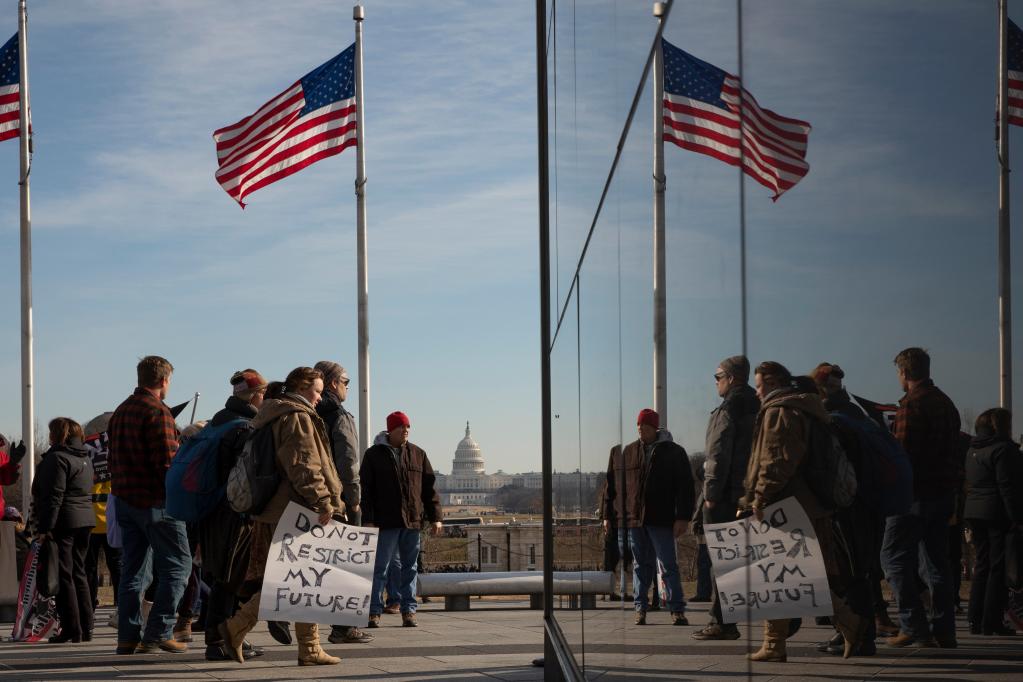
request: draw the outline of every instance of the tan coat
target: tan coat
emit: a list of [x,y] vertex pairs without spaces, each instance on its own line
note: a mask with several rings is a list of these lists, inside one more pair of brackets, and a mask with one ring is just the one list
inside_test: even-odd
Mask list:
[[264,402],[252,423],[256,429],[271,423],[278,467],[282,475],[278,489],[264,510],[253,518],[258,521],[276,525],[289,501],[294,501],[316,512],[329,511],[333,514],[343,514],[346,509],[341,496],[342,484],[334,463],[324,423],[308,403],[290,394],[281,399],[269,399]]
[[744,494],[739,504],[740,508],[748,509],[753,505],[762,508],[792,495],[797,499],[811,519],[825,518],[828,514],[809,487],[804,476],[804,459],[808,450],[811,419],[828,420],[828,416],[818,394],[800,393],[785,388],[769,394],[762,405],[754,427],[753,444],[744,482]]

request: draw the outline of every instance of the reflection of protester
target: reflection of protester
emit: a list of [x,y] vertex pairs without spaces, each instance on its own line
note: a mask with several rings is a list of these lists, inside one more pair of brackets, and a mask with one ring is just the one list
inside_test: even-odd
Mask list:
[[421,545],[420,531],[425,520],[430,523],[431,532],[435,535],[440,532],[442,513],[439,497],[435,489],[435,476],[426,452],[407,440],[411,422],[403,412],[394,412],[387,416],[387,440],[368,449],[363,459],[360,472],[362,487],[361,505],[364,525],[380,528],[370,604],[369,628],[378,627],[384,605],[381,596],[392,557],[396,554],[401,561],[401,577],[398,590],[401,600],[402,626],[411,627],[417,626],[415,614],[418,606],[415,595],[418,557]]
[[6,504],[4,498],[2,486],[10,485],[14,483],[18,480],[20,472],[20,463],[26,452],[26,447],[22,441],[17,446],[9,445],[2,435],[0,435],[0,510],[6,509]]
[[966,462],[968,492],[963,515],[970,528],[976,555],[968,611],[971,633],[989,635],[1012,635],[1016,632],[1002,623],[1008,596],[1005,571],[1006,547],[1012,536],[1010,526],[1023,523],[1023,493],[1014,487],[1023,481],[1023,457],[1018,446],[1010,439],[1011,414],[1007,409],[995,408],[984,412],[977,418],[974,437]]
[[93,625],[93,604],[85,568],[85,560],[92,528],[95,522],[91,501],[91,492],[94,476],[91,461],[83,444],[83,433],[80,425],[69,418],[56,418],[49,423],[50,449],[44,454],[32,483],[33,509],[37,532],[44,538],[52,538],[59,556],[59,590],[56,596],[56,605],[61,625],[61,633],[50,638],[51,643],[91,641]]
[[626,528],[634,562],[633,575],[633,591],[637,625],[645,625],[648,607],[647,590],[655,579],[658,563],[661,567],[666,593],[666,599],[674,625],[688,625],[677,560],[675,539],[686,532],[693,513],[695,494],[692,475],[685,450],[673,442],[669,433],[659,428],[659,415],[653,410],[643,409],[636,418],[639,439],[621,448],[612,448],[607,471],[606,509],[605,528],[613,519]]
[[[117,627],[117,599],[121,570],[121,550],[112,546],[107,539],[108,503],[111,490],[111,483],[108,462],[108,449],[104,432],[88,450],[93,465],[94,479],[92,491],[92,504],[95,521],[95,525],[89,539],[89,545],[85,565],[93,607],[98,607],[98,573],[99,555],[102,550],[113,591],[114,609],[108,622],[111,627]],[[106,429],[105,422],[102,429]]]
[[[333,518],[344,519],[345,508],[341,496],[341,483],[334,465],[323,422],[314,410],[323,392],[322,374],[317,370],[307,367],[299,367],[290,372],[285,382],[286,392],[282,398],[266,398],[252,423],[253,428],[271,427],[277,464],[282,476],[276,493],[261,513],[254,516],[250,561],[246,579],[262,580],[275,527],[289,502],[294,501],[315,511],[319,524],[325,525]],[[245,637],[258,621],[260,594],[257,590],[219,629],[225,651],[240,663],[244,661],[243,644]],[[327,655],[320,646],[317,624],[295,622],[299,665],[327,665],[340,663],[340,658]]]
[[[597,515],[602,522],[606,519],[610,522],[603,525],[605,529],[603,555],[603,570],[615,573],[618,569],[619,562],[621,562],[620,580],[616,581],[621,594],[612,594],[612,599],[624,599],[626,595],[626,576],[631,572],[632,562],[631,550],[626,543],[621,542],[619,538],[619,525],[613,518],[609,518],[606,501],[607,480],[604,479],[598,496],[599,504]],[[620,449],[620,444],[614,447]]]

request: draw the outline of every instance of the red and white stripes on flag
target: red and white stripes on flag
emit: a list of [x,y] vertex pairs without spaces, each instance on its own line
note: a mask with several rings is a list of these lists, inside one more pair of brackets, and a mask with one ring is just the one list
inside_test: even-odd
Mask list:
[[20,93],[18,84],[0,86],[0,141],[19,137],[20,131]]
[[1023,33],[1014,22],[1008,19],[1007,28],[1007,73],[1008,87],[1007,110],[1007,120],[1009,124],[1023,126]]
[[666,41],[662,41],[665,61],[664,114],[663,139],[686,149],[711,156],[731,165],[739,166],[741,156],[744,173],[773,191],[775,200],[802,179],[810,170],[805,159],[811,126],[807,122],[782,116],[770,110],[761,108],[751,93],[742,88],[740,113],[740,83],[738,78],[677,48]]

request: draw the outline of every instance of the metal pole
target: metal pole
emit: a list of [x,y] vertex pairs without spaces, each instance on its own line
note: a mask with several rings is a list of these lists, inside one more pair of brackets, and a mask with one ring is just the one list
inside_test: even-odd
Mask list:
[[193,407],[191,415],[190,424],[195,424],[195,418],[198,402],[199,402],[200,392],[195,392],[193,400]]
[[35,462],[34,370],[33,361],[32,276],[30,190],[29,178],[31,166],[30,98],[27,59],[27,13],[26,0],[19,0],[19,56],[20,64],[19,83],[20,105],[19,129],[20,145],[20,245],[21,331],[22,407],[22,438],[26,446],[25,465],[25,474],[22,479],[24,506],[31,500],[31,485],[34,478]]
[[744,123],[743,100],[744,90],[743,79],[743,38],[742,15],[742,0],[737,0],[737,73],[740,85],[739,92],[739,110],[740,132],[739,157],[739,195],[740,223],[740,255],[741,319],[741,348],[743,356],[748,356],[747,269],[745,184],[744,160]]
[[358,319],[359,389],[359,423],[360,457],[370,445],[370,384],[368,314],[368,271],[365,148],[365,120],[362,32],[362,25],[365,15],[364,7],[356,4],[353,8],[353,18],[355,22],[356,44],[355,62],[357,121],[357,174],[356,178],[357,216]]
[[478,531],[477,538],[477,556],[478,566],[479,572],[483,572],[483,566],[482,543],[481,535]]
[[[654,204],[653,209],[654,235],[654,387],[655,410],[659,413],[661,426],[667,427],[668,419],[667,406],[666,321],[665,228],[665,189],[663,131],[663,51],[660,39],[654,51],[653,67],[654,79],[653,96],[654,100],[653,115],[654,150],[653,161]],[[653,13],[657,20],[660,33],[665,8],[664,3],[656,2],[653,6]]]
[[1012,409],[1011,295],[1010,212],[1009,181],[1008,114],[1007,53],[1007,0],[999,0],[999,99],[998,137],[999,183],[998,243],[999,348],[1000,368],[1000,406],[1008,410]]
[[512,570],[511,565],[511,535],[510,530],[506,530],[506,570],[510,572]]

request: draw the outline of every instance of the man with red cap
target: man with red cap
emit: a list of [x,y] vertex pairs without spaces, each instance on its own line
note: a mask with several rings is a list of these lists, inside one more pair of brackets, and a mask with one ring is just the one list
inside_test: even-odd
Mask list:
[[366,451],[360,468],[362,521],[364,526],[380,528],[374,571],[368,628],[378,628],[383,607],[381,595],[392,559],[397,554],[401,565],[400,593],[403,627],[417,626],[415,615],[418,604],[415,597],[418,557],[420,550],[420,534],[424,520],[431,524],[431,532],[435,534],[440,531],[442,514],[439,496],[435,489],[435,475],[426,453],[408,440],[410,420],[403,412],[394,412],[387,416],[387,441],[377,443]]
[[647,592],[656,575],[656,566],[660,563],[667,594],[666,599],[674,625],[688,625],[676,553],[675,539],[685,533],[693,513],[695,494],[692,474],[685,449],[673,442],[669,432],[660,428],[659,414],[652,409],[642,409],[637,418],[638,439],[624,447],[612,448],[607,473],[605,528],[612,522],[627,530],[629,544],[634,558],[633,573],[633,591],[637,625],[646,625]]

